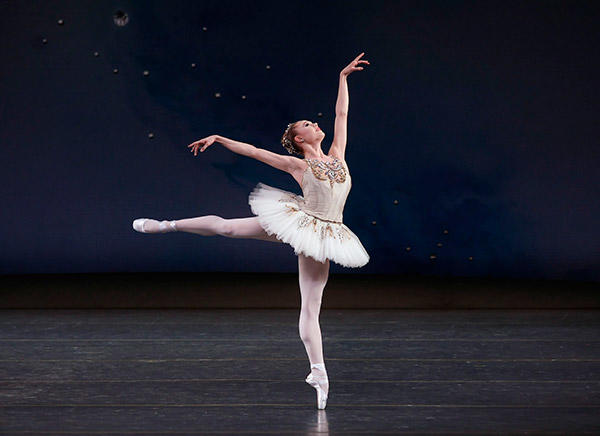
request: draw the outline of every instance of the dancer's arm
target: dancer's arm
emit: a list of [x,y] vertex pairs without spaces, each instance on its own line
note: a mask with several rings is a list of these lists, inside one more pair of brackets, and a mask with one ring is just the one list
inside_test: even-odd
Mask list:
[[329,154],[344,160],[347,138],[347,124],[349,100],[349,95],[347,81],[348,75],[354,71],[363,69],[364,68],[355,66],[362,62],[369,64],[368,60],[358,60],[364,55],[364,51],[340,72],[338,96],[335,109],[336,113],[336,117],[334,127],[334,137]]
[[220,143],[228,149],[235,153],[245,156],[251,157],[256,147],[250,144],[239,141],[233,140],[220,135],[215,135],[216,137],[215,141]]
[[291,174],[299,168],[301,168],[301,164],[302,160],[292,156],[287,156],[269,151],[265,149],[254,147],[251,157],[267,164],[273,167]]
[[234,140],[218,135],[212,135],[194,142],[188,145],[196,156],[199,149],[202,152],[215,142],[220,143],[230,150],[238,154],[252,158],[268,164],[276,168],[291,174],[298,169],[302,167],[302,160],[291,156],[287,156],[271,152],[267,150],[256,147],[250,144]]
[[265,149],[259,148],[253,145],[237,141],[218,135],[216,141],[221,143],[227,148],[236,153],[256,159],[282,171],[289,172],[292,170],[294,158],[297,162],[298,159],[291,156],[287,156],[269,151]]
[[349,97],[347,81],[347,76],[341,72],[339,78],[339,87],[338,96],[336,104],[336,114],[334,126],[334,136],[329,154],[345,160],[345,152],[347,141],[347,121],[348,115]]
[[216,142],[220,143],[230,150],[236,153],[247,156],[251,156],[255,147],[253,145],[229,139],[219,135],[211,135],[193,142],[188,146],[195,156],[197,155],[198,151],[203,152],[210,146]]

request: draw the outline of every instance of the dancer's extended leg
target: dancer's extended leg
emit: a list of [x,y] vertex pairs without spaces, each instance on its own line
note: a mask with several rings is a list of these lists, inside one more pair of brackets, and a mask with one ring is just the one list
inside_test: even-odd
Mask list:
[[216,215],[207,215],[203,216],[162,222],[163,224],[161,229],[161,222],[153,219],[146,220],[143,224],[143,230],[147,233],[158,233],[166,231],[175,231],[192,233],[207,236],[219,235],[234,238],[243,238],[256,239],[277,242],[283,242],[274,235],[267,234],[258,221],[258,216],[242,218],[236,218],[226,219]]
[[317,389],[319,408],[325,408],[329,387],[328,379],[323,357],[322,338],[319,319],[323,292],[328,279],[330,263],[329,258],[323,263],[299,253],[298,257],[299,273],[299,281],[301,296],[301,309],[299,319],[299,332],[311,364],[311,372],[305,381]]

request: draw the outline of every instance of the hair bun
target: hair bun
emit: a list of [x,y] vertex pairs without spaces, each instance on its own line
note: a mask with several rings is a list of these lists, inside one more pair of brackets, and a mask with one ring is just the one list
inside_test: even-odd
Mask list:
[[295,154],[303,156],[301,149],[294,143],[293,138],[293,131],[292,127],[294,123],[288,123],[288,124],[282,136],[281,143],[283,147],[287,150],[289,154]]

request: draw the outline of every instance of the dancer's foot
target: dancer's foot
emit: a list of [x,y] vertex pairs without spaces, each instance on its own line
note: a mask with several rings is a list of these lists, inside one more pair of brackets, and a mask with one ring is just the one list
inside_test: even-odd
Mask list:
[[328,397],[329,384],[328,379],[327,373],[325,368],[324,363],[316,363],[311,365],[311,373],[306,377],[305,381],[316,389],[317,395],[317,409],[325,409]]
[[177,231],[175,220],[170,221],[164,220],[160,222],[156,220],[147,218],[140,218],[133,221],[133,226],[134,230],[144,233],[162,233],[173,232]]

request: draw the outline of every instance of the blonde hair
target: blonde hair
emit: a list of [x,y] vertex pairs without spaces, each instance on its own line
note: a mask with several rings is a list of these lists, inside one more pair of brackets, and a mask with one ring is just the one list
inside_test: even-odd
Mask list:
[[295,128],[295,123],[289,123],[281,138],[281,142],[283,146],[288,152],[290,154],[296,154],[302,156],[304,156],[302,149],[297,145],[294,139],[295,133],[296,135]]

